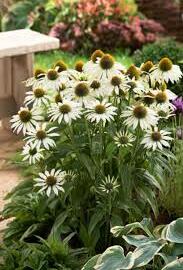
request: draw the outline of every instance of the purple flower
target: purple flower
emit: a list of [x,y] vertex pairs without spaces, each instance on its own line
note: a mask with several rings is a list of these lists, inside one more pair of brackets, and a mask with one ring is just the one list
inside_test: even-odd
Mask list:
[[172,105],[173,104],[175,108],[174,109],[175,113],[179,114],[183,114],[183,98],[181,97],[179,97],[175,99],[172,101]]

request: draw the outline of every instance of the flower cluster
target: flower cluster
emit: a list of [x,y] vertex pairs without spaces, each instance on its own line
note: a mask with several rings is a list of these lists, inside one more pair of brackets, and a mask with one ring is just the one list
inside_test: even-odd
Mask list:
[[[175,99],[176,95],[167,88],[167,84],[176,82],[181,78],[182,74],[179,67],[173,64],[171,60],[167,58],[161,59],[159,63],[155,64],[149,61],[145,62],[139,67],[132,65],[127,69],[120,63],[116,62],[112,56],[100,50],[96,50],[92,55],[90,60],[85,64],[81,62],[76,63],[75,69],[69,69],[63,61],[58,61],[53,67],[46,72],[41,70],[36,71],[34,77],[27,80],[26,85],[32,87],[32,91],[27,91],[25,99],[25,107],[21,107],[17,115],[13,116],[12,121],[12,129],[19,134],[22,131],[25,136],[25,145],[23,151],[24,160],[28,160],[32,164],[36,163],[44,159],[45,155],[57,146],[61,137],[66,136],[75,148],[75,132],[79,132],[76,126],[83,130],[83,134],[87,134],[88,142],[87,147],[92,147],[93,140],[97,137],[103,150],[106,143],[113,144],[117,151],[123,152],[123,149],[133,152],[140,145],[142,151],[160,151],[170,147],[170,143],[173,138],[170,130],[167,130],[167,121],[174,113],[175,108],[171,100]],[[40,191],[45,192],[49,196],[53,191],[57,196],[59,191],[64,191],[63,186],[67,173],[59,168],[59,170],[51,169],[39,174],[35,186],[41,187]],[[101,187],[105,186],[105,182],[118,189],[117,176],[106,174],[101,183]],[[81,149],[77,149],[76,154],[79,159]],[[78,133],[81,139],[83,135]]]
[[62,7],[63,11],[63,15],[57,20],[50,31],[50,35],[60,39],[60,46],[62,50],[73,52],[81,52],[83,51],[87,53],[98,47],[108,50],[123,47],[129,47],[133,50],[142,47],[145,43],[153,42],[157,39],[158,35],[164,32],[164,28],[156,21],[147,19],[143,19],[139,17],[127,1],[121,0],[122,1],[116,0],[90,0],[86,2],[85,0],[80,0],[73,3],[73,2],[65,9],[70,11],[70,14],[64,15],[64,1]]

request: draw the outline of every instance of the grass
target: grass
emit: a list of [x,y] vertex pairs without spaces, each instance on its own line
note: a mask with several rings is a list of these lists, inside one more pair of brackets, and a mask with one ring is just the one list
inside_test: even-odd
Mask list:
[[[35,68],[38,68],[47,69],[52,67],[53,63],[57,61],[62,59],[65,63],[66,62],[69,67],[73,67],[76,61],[81,60],[82,60],[85,62],[89,59],[85,56],[81,56],[77,54],[72,54],[58,50],[54,50],[56,51],[46,52],[36,54],[35,59]],[[114,55],[115,59],[127,67],[132,63],[132,59],[131,58],[128,54],[127,52],[116,51],[113,55]]]

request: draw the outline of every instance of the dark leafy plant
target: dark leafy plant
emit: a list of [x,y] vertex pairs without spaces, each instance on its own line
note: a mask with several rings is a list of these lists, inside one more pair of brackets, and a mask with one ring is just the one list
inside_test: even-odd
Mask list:
[[138,48],[147,43],[151,43],[155,41],[157,37],[156,33],[161,33],[164,31],[161,25],[152,20],[145,19],[141,19],[138,17],[133,17],[130,21],[125,23],[118,21],[103,21],[97,25],[95,32],[95,41],[98,47],[109,49],[115,48],[126,47],[130,48],[133,50]]
[[56,234],[50,234],[47,240],[41,239],[39,236],[39,243],[26,243],[21,240],[14,243],[9,247],[1,247],[0,251],[0,255],[5,259],[0,264],[2,270],[26,269],[39,270],[64,270],[76,270],[82,262],[82,258],[80,254],[86,252],[82,249],[74,250],[70,249],[68,243],[73,236],[73,234],[71,234],[66,238],[62,240],[57,238]]

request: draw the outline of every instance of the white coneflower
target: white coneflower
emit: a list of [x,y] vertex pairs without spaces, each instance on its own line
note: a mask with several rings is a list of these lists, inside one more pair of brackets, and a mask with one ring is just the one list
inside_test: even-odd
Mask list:
[[65,80],[67,81],[60,83],[59,87],[57,91],[56,90],[53,96],[52,94],[51,100],[52,102],[57,103],[62,102],[65,97],[66,97],[68,101],[69,100],[71,99],[71,95],[73,86],[73,84],[70,79],[70,81]]
[[41,69],[36,69],[34,73],[34,76],[30,78],[25,82],[26,86],[27,87],[31,87],[29,86],[36,87],[34,88],[40,87],[42,86],[42,82],[43,82],[46,75],[45,71]]
[[173,138],[169,136],[171,133],[167,131],[163,130],[158,130],[158,127],[154,127],[156,128],[146,131],[147,132],[144,137],[141,143],[142,144],[143,144],[145,148],[150,149],[152,149],[154,152],[157,148],[158,149],[162,150],[164,146],[165,147],[170,147],[169,140],[170,142]]
[[49,103],[50,97],[45,89],[41,88],[36,88],[31,91],[27,91],[26,94],[25,101],[23,102],[27,105],[32,104],[34,106],[38,106],[38,107],[42,105],[48,105]]
[[68,91],[66,95],[65,94],[66,99],[70,99],[74,101],[79,103],[80,105],[85,107],[90,103],[95,100],[93,96],[91,95],[91,91],[92,91],[90,86],[89,81],[84,81],[84,80],[82,81],[78,81],[74,83],[73,84],[73,88]]
[[90,70],[88,67],[88,73],[91,74],[92,78],[95,79],[108,79],[112,77],[113,76],[120,74],[123,69],[124,71],[124,67],[119,63],[115,62],[114,58],[110,55],[108,54],[104,54],[101,58],[97,60],[97,62],[94,69],[92,66]]
[[149,89],[151,90],[145,94],[140,96],[139,96],[142,100],[145,105],[150,106],[155,103],[155,97],[153,93],[153,91],[151,91],[153,89]]
[[170,103],[160,103],[156,104],[154,102],[151,106],[152,109],[156,111],[159,118],[162,119],[167,119],[175,115],[174,110],[174,106]]
[[132,136],[134,135],[129,133],[129,132],[120,131],[115,133],[117,134],[114,137],[115,144],[119,147],[125,147],[132,146],[132,142],[135,140],[135,136]]
[[127,110],[122,113],[122,117],[125,118],[124,123],[125,124],[132,127],[134,129],[136,129],[138,125],[142,128],[140,129],[147,129],[151,127],[156,125],[158,121],[158,117],[156,112],[153,110],[147,107],[142,104],[139,104],[134,106],[128,107],[128,110]]
[[52,194],[50,193],[52,193],[58,196],[59,192],[64,192],[63,184],[64,184],[65,171],[58,170],[52,169],[51,171],[47,171],[47,170],[43,173],[39,173],[39,177],[33,180],[37,183],[33,185],[36,187],[39,187],[40,189],[38,193],[43,193],[45,192],[48,197]]
[[72,120],[76,120],[76,119],[81,117],[81,112],[82,108],[81,108],[80,104],[77,103],[72,101],[62,101],[61,103],[53,104],[50,107],[48,113],[49,118],[50,116],[50,121],[58,121],[59,125],[63,120],[66,123],[71,124]]
[[104,54],[101,50],[96,50],[96,52],[95,50],[91,56],[91,60],[85,63],[83,66],[82,70],[87,73],[90,74],[90,71],[94,69],[95,69],[96,65],[97,65],[97,61],[99,61]]
[[47,72],[45,77],[42,83],[44,88],[44,89],[48,90],[52,90],[54,91],[59,90],[60,86],[60,85],[64,84],[68,82],[68,78],[67,77],[62,75],[63,74],[59,75],[61,74],[55,69],[49,69]]
[[104,180],[103,180],[98,188],[98,192],[101,193],[99,192],[106,194],[118,192],[118,189],[120,186],[118,183],[116,178],[112,177],[111,178],[108,174],[107,178],[106,176]]
[[150,71],[154,66],[153,62],[151,61],[147,61],[143,63],[142,63],[140,67],[140,71],[144,73],[149,73]]
[[155,65],[151,70],[150,76],[151,76],[152,81],[155,81],[160,82],[160,83],[165,81],[167,84],[170,80],[173,83],[178,81],[182,76],[182,73],[180,68],[178,65],[174,65],[170,59],[165,57],[166,58],[161,59],[158,65]]
[[29,145],[29,143],[31,143],[33,144],[35,148],[40,149],[40,148],[44,148],[48,150],[51,148],[56,146],[55,141],[52,139],[54,138],[58,136],[59,136],[59,134],[55,132],[56,127],[52,127],[48,129],[47,130],[47,126],[45,123],[41,125],[38,125],[34,128],[31,131],[27,132],[27,136],[25,139]]
[[68,183],[74,180],[76,180],[74,179],[78,176],[77,175],[74,171],[68,170],[70,171],[66,171],[64,178],[65,182],[69,182]]
[[14,115],[10,121],[12,124],[11,126],[13,130],[14,133],[15,131],[18,135],[22,130],[24,136],[26,132],[30,130],[36,126],[37,122],[42,120],[44,118],[40,115],[40,111],[38,109],[34,108],[33,107],[30,111],[28,107],[21,107],[17,115]]
[[174,100],[178,96],[171,91],[169,89],[163,90],[155,89],[157,90],[152,90],[151,92],[154,96],[156,103],[161,104],[165,103],[169,103],[170,100]]
[[91,96],[93,96],[97,98],[98,97],[104,97],[108,95],[108,89],[105,88],[103,82],[104,81],[98,80],[94,79],[96,80],[92,80],[90,83],[91,93],[90,91]]
[[137,80],[132,79],[128,84],[129,84],[131,92],[136,94],[136,95],[141,97],[142,96],[146,94],[150,91],[149,84],[146,82],[142,80],[141,79]]
[[100,101],[97,100],[89,106],[87,107],[86,114],[86,118],[92,122],[100,123],[98,122],[102,121],[104,126],[106,123],[107,122],[113,121],[116,114],[116,112],[117,108],[111,105],[113,104],[109,103],[108,103],[104,100],[100,102]]
[[59,73],[66,71],[68,68],[65,62],[61,60],[57,61],[54,65],[54,69]]
[[119,74],[111,77],[110,80],[104,81],[104,85],[103,87],[108,95],[117,94],[115,95],[121,96],[125,96],[128,91],[129,91],[130,87],[128,83],[129,83],[129,79],[124,75],[123,74]]
[[53,96],[51,101],[57,104],[57,103],[61,103],[63,101],[63,97],[62,92],[58,91],[57,90],[54,96]]
[[42,154],[43,150],[44,149],[38,149],[35,147],[34,147],[33,143],[29,143],[31,144],[26,144],[23,148],[22,154],[24,157],[23,156],[23,161],[27,161],[31,164],[34,164],[44,158],[43,153]]
[[139,68],[138,68],[133,64],[127,69],[126,74],[129,78],[135,80],[139,80],[140,79],[140,75],[141,73]]

